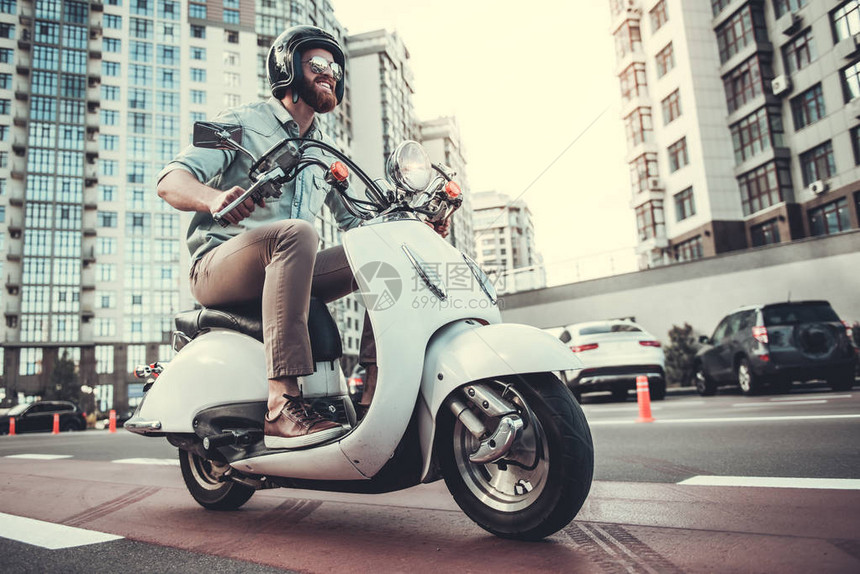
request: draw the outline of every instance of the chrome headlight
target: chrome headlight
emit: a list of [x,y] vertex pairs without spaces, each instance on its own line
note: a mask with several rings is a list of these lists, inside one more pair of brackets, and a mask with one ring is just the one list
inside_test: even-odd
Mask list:
[[386,174],[390,181],[399,187],[415,193],[425,190],[430,182],[433,171],[430,160],[426,152],[420,144],[411,140],[407,140],[398,145],[386,162]]

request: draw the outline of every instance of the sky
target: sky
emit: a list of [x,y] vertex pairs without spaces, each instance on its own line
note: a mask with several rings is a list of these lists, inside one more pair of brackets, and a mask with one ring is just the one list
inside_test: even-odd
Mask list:
[[632,212],[623,125],[619,117],[620,98],[607,0],[332,0],[336,17],[352,34],[383,28],[397,31],[408,49],[415,78],[414,106],[421,121],[447,114],[457,116],[467,163],[468,179],[472,192],[495,190],[526,201],[534,217],[537,248],[544,258],[550,285],[634,270],[635,222]]

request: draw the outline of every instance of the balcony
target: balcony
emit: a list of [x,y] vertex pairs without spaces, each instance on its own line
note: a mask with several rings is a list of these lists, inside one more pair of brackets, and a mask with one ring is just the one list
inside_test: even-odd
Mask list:
[[9,199],[8,201],[10,206],[21,207],[24,203],[24,196],[23,187],[19,186],[10,186],[9,195]]
[[12,142],[12,149],[16,156],[22,157],[26,154],[27,146],[26,142],[17,139]]
[[28,119],[22,116],[16,115],[15,115],[13,119],[13,124],[18,127],[27,127],[28,123]]
[[10,245],[8,248],[6,255],[6,260],[14,262],[19,262],[22,258],[22,247]]
[[103,12],[104,8],[104,3],[99,0],[91,0],[90,5],[91,11],[96,12]]
[[28,77],[30,74],[31,69],[29,64],[25,63],[17,63],[16,66],[16,73],[23,76]]
[[7,293],[11,295],[17,295],[19,292],[21,286],[21,282],[20,278],[15,278],[10,274],[8,274],[6,279],[5,286]]
[[94,248],[90,247],[89,249],[84,249],[82,257],[82,262],[85,267],[91,264],[96,262],[96,258]]
[[15,95],[15,99],[19,101],[25,101],[23,102],[29,101],[29,93],[25,91],[18,89],[16,89],[14,95]]
[[4,315],[6,319],[7,326],[11,326],[8,321],[12,318],[17,319],[20,315],[20,304],[13,302],[8,302],[4,309]]

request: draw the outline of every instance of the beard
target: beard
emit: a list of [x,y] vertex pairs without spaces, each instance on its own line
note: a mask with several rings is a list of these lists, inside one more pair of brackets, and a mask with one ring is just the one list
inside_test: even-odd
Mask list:
[[311,80],[304,75],[298,87],[298,95],[313,109],[318,113],[326,113],[334,109],[338,102],[334,93],[327,92],[320,88]]

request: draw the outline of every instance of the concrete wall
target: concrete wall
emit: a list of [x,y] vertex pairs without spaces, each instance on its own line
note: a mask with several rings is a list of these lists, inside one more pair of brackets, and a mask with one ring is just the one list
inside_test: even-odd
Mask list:
[[503,319],[507,322],[523,323],[542,328],[560,326],[583,321],[632,316],[649,331],[664,341],[673,325],[691,324],[700,334],[711,334],[717,323],[727,312],[742,305],[790,300],[828,299],[842,319],[851,322],[860,320],[860,231],[852,231],[833,236],[810,239],[628,274],[509,295],[501,299]]

